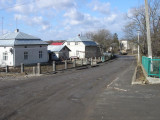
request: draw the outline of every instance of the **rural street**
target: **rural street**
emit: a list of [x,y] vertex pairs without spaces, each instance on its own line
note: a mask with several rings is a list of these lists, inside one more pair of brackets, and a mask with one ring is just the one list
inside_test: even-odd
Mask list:
[[38,76],[40,77],[31,77],[20,80],[15,78],[11,80],[0,80],[0,120],[159,120],[160,116],[160,85],[131,85],[132,77],[135,69],[136,63],[136,59],[132,56],[119,56],[118,58],[101,64],[97,67],[75,70],[77,69],[70,69],[57,74]]

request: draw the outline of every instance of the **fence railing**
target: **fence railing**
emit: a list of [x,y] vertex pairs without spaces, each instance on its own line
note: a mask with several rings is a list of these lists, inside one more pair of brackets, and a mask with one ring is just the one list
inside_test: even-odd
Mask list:
[[86,59],[88,58],[83,59],[71,60],[66,60],[62,62],[63,61],[56,61],[58,62],[52,61],[54,62],[40,64],[40,63],[32,65],[27,65],[27,66],[22,63],[21,66],[13,67],[6,66],[4,67],[0,67],[0,77],[2,74],[2,77],[4,73],[8,73],[12,74],[16,73],[16,75],[20,73],[27,74],[44,74],[52,72],[59,71],[72,68],[78,67],[82,66],[87,65],[95,66],[96,65],[100,62],[104,62],[108,60],[112,59],[112,57],[106,56],[102,56],[98,58],[94,57],[96,58],[92,58]]
[[145,70],[148,75],[148,76],[159,77],[160,79],[160,58],[154,58],[152,59],[145,56],[142,56],[142,64]]

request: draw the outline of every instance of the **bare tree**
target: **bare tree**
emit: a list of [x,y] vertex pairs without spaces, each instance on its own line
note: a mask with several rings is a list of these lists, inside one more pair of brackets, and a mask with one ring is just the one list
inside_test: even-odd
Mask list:
[[110,32],[109,30],[105,29],[100,29],[100,30],[93,32],[88,32],[84,35],[87,36],[89,38],[90,38],[94,41],[98,43],[104,50],[105,52],[108,48],[109,50],[109,47],[111,47],[111,45],[113,42],[113,36]]
[[[137,41],[137,31],[140,31],[140,48],[141,52],[143,55],[147,55],[147,47],[146,30],[146,26],[145,11],[145,7],[143,6],[139,6],[141,7],[133,8],[130,16],[128,15],[129,22],[125,25],[123,30],[125,33],[125,37],[128,39],[135,41]],[[160,1],[158,0],[152,0],[151,2],[150,0],[149,7],[150,21],[151,31],[153,54],[155,56],[160,56],[159,52],[156,51],[160,51],[160,49],[157,45],[160,41],[160,35],[159,37],[160,31],[160,16],[159,18],[160,10]],[[155,47],[156,46],[158,47]]]

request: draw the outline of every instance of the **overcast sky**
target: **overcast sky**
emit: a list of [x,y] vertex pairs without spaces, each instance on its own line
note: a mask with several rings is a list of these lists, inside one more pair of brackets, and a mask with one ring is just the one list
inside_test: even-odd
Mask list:
[[[126,17],[125,16],[131,8],[144,4],[144,0],[0,0],[0,17],[4,19],[3,22],[3,29],[4,33],[13,32],[16,28],[16,18],[17,20],[17,28],[22,32],[33,35],[40,38],[44,40],[65,40],[69,38],[74,37],[81,33],[83,34],[89,31],[95,31],[99,29],[107,29],[114,33],[118,33],[119,37],[123,37],[122,28],[126,21]],[[2,27],[2,21],[0,18],[0,24]]]

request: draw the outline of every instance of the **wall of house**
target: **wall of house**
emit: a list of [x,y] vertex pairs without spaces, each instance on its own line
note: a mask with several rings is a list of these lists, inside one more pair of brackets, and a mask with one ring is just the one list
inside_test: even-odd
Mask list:
[[[13,47],[0,47],[0,52],[1,50],[0,55],[0,66],[3,67],[7,65],[9,66],[13,66],[13,53],[11,52],[11,48],[13,51]],[[3,54],[5,51],[8,55],[8,59],[7,60],[3,60]]]
[[127,40],[122,41],[120,42],[122,43],[125,50],[130,49],[130,47]]
[[[15,54],[14,59],[14,65],[17,66],[21,64],[22,63],[24,63],[26,65],[35,63],[39,63],[48,62],[49,58],[48,52],[47,49],[47,45],[40,45],[42,46],[38,45],[29,45],[31,46],[26,46],[26,49],[25,46],[15,46],[14,49]],[[24,59],[24,52],[28,52],[28,59]],[[39,51],[42,51],[42,58],[39,58]]]
[[74,56],[81,58],[85,58],[85,46],[82,42],[78,42],[77,46],[76,44],[75,46],[75,42],[70,42],[70,45],[67,44],[68,42],[63,43],[71,50],[69,53],[69,57],[76,57]]
[[88,58],[95,57],[99,57],[97,51],[97,46],[86,46],[85,49],[85,57]]
[[65,59],[63,60],[69,59],[69,51],[65,46],[59,53],[59,58]]

